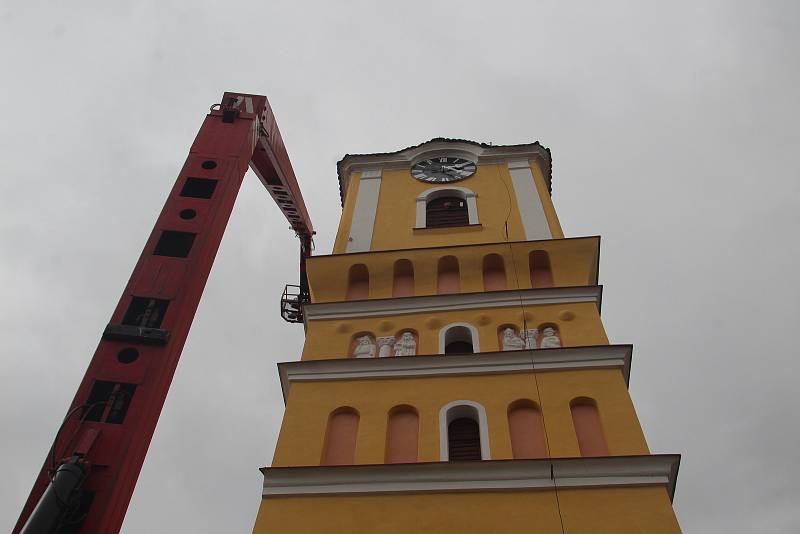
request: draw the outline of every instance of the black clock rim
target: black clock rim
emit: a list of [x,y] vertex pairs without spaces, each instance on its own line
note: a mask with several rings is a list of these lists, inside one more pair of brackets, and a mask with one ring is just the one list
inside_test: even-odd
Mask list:
[[[410,174],[414,179],[428,183],[444,183],[460,181],[469,178],[474,175],[477,170],[477,162],[470,159],[458,156],[435,156],[419,160],[410,167]],[[436,180],[430,180],[430,176],[426,175],[423,177],[418,177],[413,174],[415,170],[425,173],[425,167],[419,165],[425,162],[434,163],[432,159],[443,157],[450,159],[461,159],[469,162],[473,166],[472,171],[469,175],[444,181]]]

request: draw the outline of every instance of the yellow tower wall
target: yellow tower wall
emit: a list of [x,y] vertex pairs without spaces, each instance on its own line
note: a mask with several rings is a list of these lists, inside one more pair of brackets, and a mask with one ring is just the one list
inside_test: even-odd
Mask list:
[[408,260],[414,265],[415,295],[432,295],[437,293],[438,261],[445,256],[455,256],[459,262],[461,293],[484,291],[483,260],[487,255],[498,254],[503,258],[508,289],[531,289],[530,252],[542,250],[548,253],[555,287],[592,285],[597,283],[597,268],[599,256],[599,237],[586,237],[569,239],[488,244],[467,246],[446,246],[434,248],[421,248],[365,253],[354,253],[311,257],[306,264],[313,303],[343,301],[347,295],[348,273],[351,266],[361,264],[367,267],[369,274],[369,298],[392,298],[394,264],[399,260]]
[[422,462],[440,462],[440,441],[439,412],[444,405],[457,400],[467,400],[479,403],[486,409],[491,459],[512,459],[507,412],[510,404],[521,399],[533,400],[542,407],[551,457],[580,456],[570,411],[570,400],[579,397],[589,397],[596,400],[611,455],[636,455],[650,453],[646,443],[620,371],[615,369],[591,370],[399,379],[303,382],[292,385],[288,395],[286,410],[272,466],[308,466],[320,464],[329,413],[344,406],[355,408],[360,416],[355,456],[355,464],[382,464],[385,458],[387,422],[389,411],[397,405],[411,405],[418,411],[420,421],[418,459]]
[[[440,139],[394,153],[347,156],[338,166],[345,199],[332,255],[310,257],[306,263],[312,303],[304,306],[306,337],[300,361],[280,365],[286,408],[271,468],[265,469],[265,488],[254,533],[391,534],[423,533],[674,534],[681,532],[670,502],[678,460],[674,455],[651,455],[627,388],[631,347],[609,345],[600,315],[599,236],[565,239],[549,192],[550,154],[539,144],[496,146]],[[542,417],[547,450],[545,459],[514,460],[508,410],[520,400],[534,401]],[[417,464],[387,465],[389,416],[400,406],[412,406],[417,416]],[[461,190],[441,196],[464,198],[472,224],[457,227],[417,228],[425,213],[426,192],[438,187]],[[424,157],[442,157],[450,153],[478,163],[475,175],[451,184],[421,182],[411,177],[410,166]],[[413,266],[413,296],[393,297],[395,262],[407,259]],[[331,414],[347,414],[345,455],[331,462]],[[439,261],[449,255],[458,259],[458,292],[446,295],[456,284],[438,286]],[[395,340],[406,331],[415,333],[417,355],[392,359]],[[499,289],[497,274],[484,274],[484,260],[490,254],[501,255],[505,271],[505,289]],[[560,343],[532,344],[533,334],[523,332],[555,325]],[[540,421],[538,413],[534,419],[514,419],[515,447],[519,458],[524,433]],[[403,462],[413,457],[413,430],[398,431],[395,417],[391,434],[406,446]],[[453,331],[448,352],[468,352],[470,335],[475,356],[444,355],[444,331],[455,323],[468,328]],[[531,284],[532,252],[546,251],[552,280],[538,268]],[[474,420],[466,458],[463,438],[452,418]],[[355,339],[364,335],[362,357],[381,347],[381,358],[351,360]],[[541,482],[521,484],[526,461],[538,466]],[[363,274],[359,274],[348,297],[349,272],[369,272],[368,292],[363,290]],[[505,345],[517,351],[502,353],[501,331],[509,326],[516,332]],[[348,494],[354,471],[369,482],[354,488],[366,494]],[[464,471],[490,473],[497,478],[458,478]],[[463,204],[450,204],[457,220],[464,220]],[[573,478],[558,470],[568,462]],[[604,444],[592,450],[593,439]],[[671,461],[669,475],[661,468]],[[572,407],[574,399],[589,399]]]
[[[416,229],[416,197],[436,185],[415,181],[409,174],[407,169],[385,169],[382,175],[376,215],[372,237],[371,251],[429,247],[509,241],[520,241],[526,238],[510,173],[506,164],[486,164],[478,166],[476,173],[468,181],[452,184],[458,187],[467,187],[477,195],[479,225],[456,228]],[[333,250],[334,254],[345,254],[362,173],[356,172],[349,180],[343,211]],[[530,166],[536,189],[539,193],[551,235],[555,238],[564,238],[559,222],[541,170],[533,161]]]
[[492,352],[501,350],[498,329],[505,325],[523,326],[523,319],[530,329],[545,323],[554,323],[559,327],[563,346],[605,345],[608,341],[595,303],[571,303],[566,305],[562,304],[528,306],[512,308],[507,307],[449,311],[433,313],[416,313],[354,319],[308,321],[302,360],[341,358],[349,355],[353,337],[366,332],[379,336],[394,335],[407,330],[414,330],[418,336],[417,354],[440,354],[440,331],[448,324],[463,322],[473,325],[478,331],[480,352]]
[[526,491],[353,496],[289,497],[263,499],[253,534],[272,534],[276,532],[296,532],[320,534],[399,534],[420,533],[487,534],[500,532],[508,534],[680,534],[680,530],[665,489],[658,487],[637,487],[631,488],[573,489]]

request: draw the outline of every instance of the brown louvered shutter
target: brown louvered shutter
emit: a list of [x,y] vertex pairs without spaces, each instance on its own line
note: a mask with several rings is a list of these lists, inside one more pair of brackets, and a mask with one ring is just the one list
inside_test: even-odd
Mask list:
[[444,197],[432,200],[427,204],[426,211],[426,228],[439,227],[462,226],[469,224],[469,218],[467,205],[465,200],[457,197]]
[[480,436],[478,423],[472,419],[468,418],[460,418],[452,421],[448,426],[448,457],[450,461],[465,460],[481,460]]
[[473,346],[471,343],[463,341],[453,341],[446,345],[445,350],[445,355],[458,354],[474,354]]

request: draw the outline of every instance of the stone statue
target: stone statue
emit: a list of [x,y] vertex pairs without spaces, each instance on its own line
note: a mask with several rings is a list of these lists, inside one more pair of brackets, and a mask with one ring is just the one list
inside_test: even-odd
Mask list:
[[539,331],[536,327],[532,329],[528,329],[524,331],[525,349],[536,349],[538,346]]
[[519,350],[524,349],[526,345],[524,340],[516,334],[515,330],[509,327],[504,329],[503,333],[502,344],[502,351]]
[[395,340],[394,336],[388,336],[384,337],[378,337],[377,341],[379,349],[378,356],[379,358],[390,357],[392,356],[392,349],[395,344]]
[[561,341],[555,331],[552,327],[548,327],[543,330],[543,336],[541,342],[540,348],[557,348],[561,347]]
[[375,357],[376,349],[375,345],[370,337],[371,336],[364,336],[357,338],[357,344],[352,355],[356,358],[371,358]]
[[413,332],[403,332],[399,340],[394,344],[394,356],[411,356],[416,355],[417,343]]

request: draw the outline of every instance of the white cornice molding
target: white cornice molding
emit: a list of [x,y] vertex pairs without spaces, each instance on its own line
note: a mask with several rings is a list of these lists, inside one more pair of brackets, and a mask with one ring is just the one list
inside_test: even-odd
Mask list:
[[549,161],[549,155],[544,147],[536,143],[508,146],[483,146],[461,141],[437,140],[394,153],[381,154],[349,155],[342,161],[339,171],[343,177],[348,176],[353,172],[359,172],[367,168],[381,167],[386,168],[402,168],[409,167],[418,160],[441,155],[458,153],[475,161],[479,164],[487,164],[503,162],[510,160],[544,159]]
[[278,368],[284,401],[288,398],[289,389],[294,382],[377,379],[392,379],[517,373],[524,372],[581,370],[588,369],[620,369],[627,385],[629,380],[633,345],[599,345],[591,346],[569,347],[481,353],[468,355],[440,355],[408,356],[385,358],[352,358],[296,361],[279,363]]
[[345,196],[352,174],[369,168],[380,167],[387,169],[410,168],[413,163],[421,159],[443,155],[456,155],[473,160],[479,165],[485,164],[504,163],[510,160],[536,160],[542,167],[549,182],[550,155],[547,149],[537,143],[492,146],[458,140],[436,139],[422,144],[392,153],[348,155],[339,162],[338,171],[343,197]]
[[343,319],[412,314],[475,309],[527,306],[549,304],[563,304],[593,302],[600,308],[602,293],[602,285],[498,291],[410,297],[333,302],[327,303],[310,303],[303,306],[305,321],[318,320]]
[[[487,242],[454,245],[437,247],[416,247],[374,250],[368,252],[358,253],[344,253],[316,254],[307,258],[307,261],[314,261],[320,258],[329,258],[340,257],[357,258],[360,256],[372,256],[382,254],[391,254],[401,252],[413,253],[418,252],[432,252],[430,251],[443,252],[461,249],[480,249],[488,247],[501,246],[505,247],[512,246],[526,245],[547,244],[551,247],[558,247],[568,244],[573,241],[594,241],[597,254],[599,251],[601,236],[599,235],[584,236],[549,239]],[[443,187],[433,189],[448,189],[444,185]],[[558,250],[554,248],[548,250]]]
[[438,492],[469,492],[595,488],[645,486],[663,486],[673,499],[680,455],[644,455],[634,456],[524,460],[491,460],[467,462],[440,462],[409,464],[338,466],[278,467],[261,468],[264,475],[263,497],[276,497],[322,495],[359,495]]

